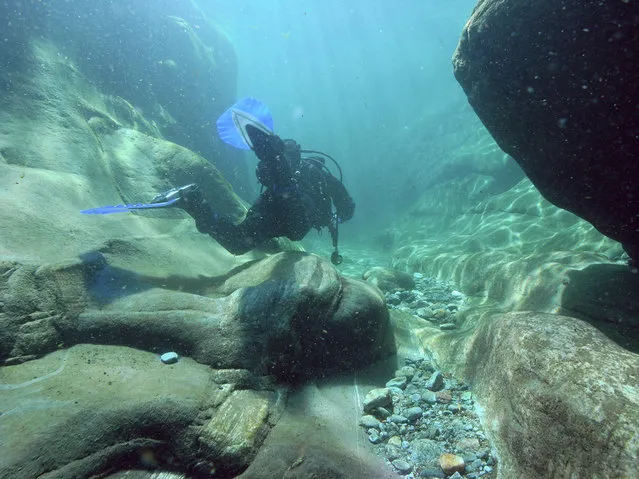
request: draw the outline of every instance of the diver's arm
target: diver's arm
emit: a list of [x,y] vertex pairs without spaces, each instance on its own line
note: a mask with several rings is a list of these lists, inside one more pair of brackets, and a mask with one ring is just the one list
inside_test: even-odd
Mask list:
[[332,175],[328,174],[326,176],[329,193],[337,210],[337,216],[340,221],[346,221],[352,218],[355,208],[355,204],[342,182]]
[[286,146],[283,140],[278,136],[274,134],[270,134],[249,125],[246,128],[251,140],[253,150],[260,161],[258,165],[258,179],[267,188],[281,189],[290,187],[294,182],[294,175],[285,154]]

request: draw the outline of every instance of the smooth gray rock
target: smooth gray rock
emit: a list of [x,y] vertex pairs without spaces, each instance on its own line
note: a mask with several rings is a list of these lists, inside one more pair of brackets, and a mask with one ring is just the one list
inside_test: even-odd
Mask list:
[[403,389],[406,387],[407,383],[408,382],[407,377],[401,376],[403,377],[396,377],[388,381],[385,386],[388,388],[396,388]]
[[378,431],[375,429],[371,429],[370,428],[368,437],[369,441],[373,444],[378,444],[382,442],[382,440],[380,436]]
[[391,461],[392,465],[396,468],[399,473],[404,475],[409,473],[413,470],[411,464],[405,461],[400,459],[395,459],[397,460]]
[[367,428],[379,428],[380,422],[380,421],[373,416],[371,415],[365,415],[360,418],[360,425]]
[[392,415],[392,412],[387,409],[388,408],[382,407],[379,407],[375,408],[371,411],[373,415],[381,420],[385,420],[386,419]]
[[404,411],[404,414],[409,421],[413,422],[421,418],[423,414],[423,410],[419,407],[413,407]]
[[363,274],[363,279],[368,282],[375,285],[385,292],[397,289],[409,290],[414,287],[414,281],[412,275],[404,272],[389,269],[381,267],[374,267]]
[[367,393],[363,401],[363,410],[366,412],[372,411],[376,408],[381,407],[388,406],[392,405],[392,399],[390,390],[386,388],[377,388],[373,389]]
[[432,391],[426,390],[422,392],[422,398],[426,403],[431,404],[435,404],[437,403],[437,399],[435,393]]
[[392,414],[388,420],[389,421],[396,424],[403,424],[408,422],[408,420],[405,416],[398,414]]
[[396,370],[394,375],[396,378],[399,377],[406,377],[409,381],[411,380],[415,373],[415,368],[412,366],[403,366],[403,367],[397,370]]
[[165,353],[160,356],[160,360],[165,364],[173,364],[178,362],[179,357],[177,353],[173,352],[169,352]]

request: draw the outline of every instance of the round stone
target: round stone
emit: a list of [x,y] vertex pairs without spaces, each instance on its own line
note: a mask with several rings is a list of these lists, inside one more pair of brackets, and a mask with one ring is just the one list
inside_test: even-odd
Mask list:
[[160,357],[161,361],[165,364],[173,364],[177,362],[179,357],[177,353],[173,352],[169,352],[162,354]]
[[380,423],[381,422],[374,417],[375,416],[369,415],[365,415],[360,418],[360,425],[367,428],[375,428],[379,429]]
[[448,475],[452,475],[456,472],[464,472],[465,467],[465,463],[462,457],[449,453],[445,453],[440,456],[439,461],[440,466],[444,473]]
[[423,414],[423,410],[419,407],[414,407],[407,409],[404,413],[405,417],[409,420],[407,421],[413,422],[421,418]]
[[399,459],[395,459],[397,460],[392,461],[392,465],[396,468],[399,473],[403,475],[410,473],[412,470],[412,465],[406,461]]

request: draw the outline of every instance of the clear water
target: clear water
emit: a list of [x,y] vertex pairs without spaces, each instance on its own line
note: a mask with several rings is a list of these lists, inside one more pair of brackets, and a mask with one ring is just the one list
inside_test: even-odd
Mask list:
[[[470,411],[474,392],[451,376],[453,370],[481,376],[481,361],[493,351],[506,351],[521,339],[510,331],[511,343],[494,346],[491,338],[474,339],[504,313],[526,311],[540,340],[536,368],[515,367],[511,376],[522,386],[496,406],[486,393],[486,422],[495,434],[513,418],[516,435],[537,440],[535,467],[571,469],[570,453],[541,465],[541,435],[532,436],[518,421],[538,417],[551,422],[563,406],[591,425],[606,407],[581,408],[563,404],[540,411],[534,408],[565,387],[560,383],[545,397],[546,382],[526,378],[545,365],[549,385],[566,357],[571,357],[567,400],[591,396],[591,383],[619,389],[619,411],[637,396],[635,384],[607,382],[605,364],[636,359],[578,320],[591,320],[620,346],[637,352],[637,277],[627,270],[621,247],[584,221],[544,200],[518,167],[498,147],[477,118],[453,75],[452,56],[476,0],[60,0],[48,1],[0,0],[0,479],[108,477],[112,478],[231,477],[248,467],[259,448],[259,464],[286,463],[285,473],[326,460],[346,477],[396,476],[393,467],[373,455],[359,422],[366,392],[384,384],[401,364],[442,363],[449,390],[432,416],[447,416],[459,435],[473,430],[482,441],[476,456],[487,478],[494,477],[495,458],[484,432],[453,424],[460,407],[443,403],[463,396]],[[217,181],[212,163],[248,206],[261,192],[254,175],[255,155],[223,145],[216,137],[216,118],[239,97],[256,97],[270,106],[277,134],[333,156],[342,167],[345,184],[357,204],[354,218],[340,227],[340,248],[345,260],[335,271],[326,260],[332,253],[330,235],[312,232],[300,243],[314,255],[271,255],[260,249],[236,257],[196,230],[191,218],[176,209],[138,214],[80,215],[80,209],[148,201],[164,189],[193,181],[208,181],[210,196],[243,212],[243,206]],[[319,369],[334,356],[356,354],[324,340],[329,331],[312,322],[344,307],[352,321],[361,320],[358,300],[385,318],[389,303],[398,352],[361,371],[353,359],[343,371],[303,384],[281,384],[302,351],[331,351],[316,362]],[[379,266],[396,269],[415,282],[413,291],[380,291],[358,280]],[[303,346],[288,340],[290,304],[300,308],[309,328]],[[318,313],[314,287],[331,290],[330,313]],[[375,322],[371,319],[336,337],[348,342]],[[498,384],[503,365],[492,355],[493,372],[482,378]],[[562,425],[554,439],[571,444],[572,424]],[[582,373],[581,354],[594,354],[593,371]],[[163,365],[159,355],[175,350],[179,362]],[[591,337],[598,347],[563,347]],[[507,359],[528,359],[528,351],[516,351]],[[420,464],[406,477],[414,479],[426,465]],[[254,468],[247,477],[272,477]],[[261,441],[277,422],[263,450]],[[259,356],[271,346],[278,354]],[[367,348],[352,348],[368,358]]]
[[215,1],[203,3],[202,7],[228,34],[235,46],[238,60],[238,97],[254,96],[266,102],[274,113],[276,131],[282,136],[297,139],[304,147],[322,150],[334,156],[343,167],[346,183],[358,204],[358,213],[349,226],[365,232],[382,227],[401,214],[416,197],[420,185],[415,177],[415,169],[427,170],[432,163],[446,161],[439,153],[447,141],[459,141],[459,137],[442,139],[439,145],[424,145],[428,139],[442,135],[442,123],[450,123],[454,130],[463,129],[465,95],[453,77],[451,60],[460,32],[474,5],[472,0],[376,1],[310,1],[278,0],[265,2],[241,1],[237,2]]

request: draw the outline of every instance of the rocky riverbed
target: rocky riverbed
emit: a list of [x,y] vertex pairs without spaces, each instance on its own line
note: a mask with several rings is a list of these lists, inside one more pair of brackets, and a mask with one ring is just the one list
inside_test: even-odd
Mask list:
[[[481,408],[476,404],[469,385],[440,369],[431,356],[405,358],[405,364],[376,389],[371,390],[364,399],[360,423],[376,453],[392,466],[398,474],[408,479],[427,478],[497,478],[498,461],[491,444],[482,427],[480,420]],[[457,330],[457,315],[468,305],[468,297],[457,289],[455,283],[417,273],[408,274],[381,267],[386,261],[371,251],[346,251],[345,255],[349,260],[339,267],[342,274],[365,279],[383,289],[388,307],[426,319],[443,330]]]
[[428,320],[439,326],[443,330],[449,330],[456,329],[457,314],[467,301],[467,297],[455,288],[453,283],[439,280],[433,277],[427,277],[420,273],[413,273],[414,287],[409,290],[397,290],[385,293],[386,301],[389,308],[395,308]]
[[400,474],[410,478],[496,478],[496,458],[482,429],[473,397],[468,385],[437,369],[430,358],[406,359],[405,365],[382,387],[369,391],[363,403],[363,414],[360,421],[377,453],[385,458]]

